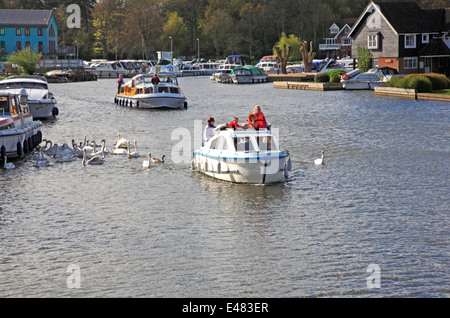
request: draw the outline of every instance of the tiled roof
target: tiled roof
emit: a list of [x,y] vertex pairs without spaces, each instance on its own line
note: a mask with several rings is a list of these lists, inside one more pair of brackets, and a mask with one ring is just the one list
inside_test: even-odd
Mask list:
[[429,43],[420,51],[419,55],[422,56],[450,56],[450,50],[448,46],[440,39],[431,39]]
[[373,2],[378,5],[382,13],[393,27],[398,33],[412,33],[416,32],[420,33],[433,32],[438,32],[442,30],[445,22],[445,9],[441,9],[425,10],[421,9],[417,3],[408,1],[389,1],[374,0]]
[[0,9],[0,26],[5,27],[19,27],[23,26],[32,27],[44,27],[48,26],[53,10],[24,10],[4,9]]
[[329,25],[324,32],[324,38],[333,38],[340,33],[333,33],[333,35],[330,31],[331,26],[334,24],[338,25],[339,31],[340,32],[345,25],[348,25],[350,28],[351,29],[356,21],[358,19],[354,18],[349,18],[345,19],[340,19],[332,20]]

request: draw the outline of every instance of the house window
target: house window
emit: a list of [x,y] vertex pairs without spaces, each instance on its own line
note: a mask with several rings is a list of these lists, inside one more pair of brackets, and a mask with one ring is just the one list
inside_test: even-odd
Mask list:
[[333,25],[330,29],[330,33],[332,34],[336,34],[339,33],[339,28],[335,25]]
[[429,43],[429,34],[422,34],[422,43]]
[[379,48],[378,43],[378,34],[374,34],[372,35],[368,35],[368,49],[377,49]]
[[43,29],[42,28],[38,28],[37,33],[38,36],[43,36]]
[[416,35],[405,35],[405,43],[404,47],[407,48],[416,48]]
[[343,38],[342,39],[342,45],[345,46],[351,46],[351,38],[345,37]]
[[55,30],[52,24],[51,23],[49,30],[49,37],[55,37]]
[[22,32],[21,34],[21,29],[20,28],[16,28],[16,36],[21,36]]
[[27,28],[25,30],[25,36],[30,36],[30,30],[31,29]]
[[43,43],[44,42],[40,41],[38,43],[38,53],[43,53]]
[[31,49],[31,45],[29,41],[26,41],[25,44],[25,49],[28,51],[32,50]]
[[55,52],[55,47],[56,49],[55,42],[56,41],[49,41],[49,52],[50,54],[54,54]]
[[418,61],[417,57],[408,57],[404,58],[404,69],[412,69],[417,68],[418,62]]
[[0,36],[4,36],[5,34],[5,29],[4,28],[0,28]]
[[22,50],[22,46],[21,41],[17,41],[16,44],[16,49],[17,51],[21,51]]
[[6,54],[6,46],[5,41],[1,41],[0,44],[0,54]]

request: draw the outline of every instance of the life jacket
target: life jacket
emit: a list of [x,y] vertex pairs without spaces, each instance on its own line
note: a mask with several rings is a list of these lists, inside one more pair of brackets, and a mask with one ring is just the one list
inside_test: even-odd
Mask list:
[[265,117],[262,111],[257,115],[256,113],[253,113],[255,117],[255,124],[257,124],[258,128],[267,128],[267,125],[265,123]]
[[235,129],[238,128],[238,124],[237,124],[233,122],[232,122],[228,124],[228,127],[231,128]]

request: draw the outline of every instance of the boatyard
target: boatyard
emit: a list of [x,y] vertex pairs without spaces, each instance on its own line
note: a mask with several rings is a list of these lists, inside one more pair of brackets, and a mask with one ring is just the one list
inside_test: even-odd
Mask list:
[[[434,29],[450,27],[450,8],[421,7],[415,2],[355,1],[351,20],[344,13],[324,19],[323,45],[284,33],[268,49],[251,27],[267,12],[276,11],[281,3],[271,0],[254,6],[249,0],[227,18],[229,7],[206,1],[204,15],[185,17],[194,14],[190,2],[172,0],[164,4],[139,8],[152,17],[154,35],[142,34],[135,42],[113,31],[102,39],[98,17],[109,1],[92,4],[90,31],[97,41],[90,41],[82,28],[77,35],[58,21],[67,14],[65,6],[51,10],[19,10],[0,7],[0,59],[8,53],[0,68],[0,213],[1,297],[8,298],[262,298],[446,298],[450,295],[448,267],[448,191],[449,169],[450,41],[445,34],[433,38]],[[215,20],[231,25],[232,17],[240,19],[234,30],[241,40],[227,43]],[[435,17],[419,35],[411,24],[397,17],[411,11],[418,24]],[[190,302],[174,311],[224,311],[214,305],[201,306]],[[127,4],[115,17],[141,16]],[[326,1],[314,4],[326,14],[332,6]],[[136,25],[127,22],[122,26],[134,34]],[[191,33],[190,21],[196,21],[197,33]],[[275,313],[269,301],[260,307]],[[410,48],[423,55],[409,57]],[[219,38],[233,47],[218,45]],[[22,34],[27,37],[20,51]],[[181,2],[187,11],[176,9]],[[161,15],[162,6],[170,13]]]

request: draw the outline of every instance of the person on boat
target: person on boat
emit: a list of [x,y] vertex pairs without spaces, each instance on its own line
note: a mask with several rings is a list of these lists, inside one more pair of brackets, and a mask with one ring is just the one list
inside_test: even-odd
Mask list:
[[238,124],[238,120],[240,120],[236,117],[233,117],[233,118],[232,122],[228,124],[228,127],[233,129],[236,130],[237,128],[241,128],[242,127]]
[[156,75],[158,74],[154,74],[154,75],[152,79],[152,84],[154,85],[158,85],[160,82],[160,80],[158,76]]
[[207,126],[205,127],[204,134],[204,142],[206,143],[214,134],[214,130],[216,127],[214,126],[215,122],[214,118],[213,117],[209,117],[207,121]]
[[245,129],[252,129],[250,128],[258,129],[258,124],[256,122],[256,118],[254,114],[253,113],[249,115],[246,121],[247,121],[247,125],[246,123],[243,127]]
[[261,111],[261,107],[262,106],[259,105],[255,106],[253,114],[255,117],[255,122],[257,127],[254,128],[256,129],[267,129],[267,122],[263,112]]
[[119,78],[117,81],[118,85],[118,93],[120,93],[121,87],[123,84],[124,82],[122,73],[121,75],[120,73]]

